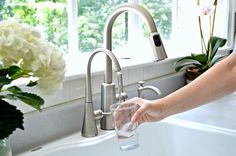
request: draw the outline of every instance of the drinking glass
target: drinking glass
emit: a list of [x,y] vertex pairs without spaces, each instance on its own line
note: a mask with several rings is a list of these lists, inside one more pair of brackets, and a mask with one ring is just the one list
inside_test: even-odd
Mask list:
[[111,110],[113,117],[114,125],[118,139],[120,148],[122,150],[130,150],[139,147],[138,139],[138,135],[136,131],[137,127],[138,127],[138,123],[133,123],[132,124],[131,119],[133,115],[138,109],[140,106],[136,104],[132,103],[133,104],[125,104],[118,103],[111,105]]

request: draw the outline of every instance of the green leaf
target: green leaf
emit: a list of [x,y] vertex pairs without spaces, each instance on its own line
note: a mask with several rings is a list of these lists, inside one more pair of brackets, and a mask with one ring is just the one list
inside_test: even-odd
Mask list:
[[187,61],[185,60],[190,61],[194,60],[195,59],[191,56],[187,56],[185,57],[184,57],[180,59],[175,63],[178,63],[183,61]]
[[205,54],[191,54],[191,56],[187,56],[180,59],[175,63],[175,68],[176,66],[175,70],[178,71],[179,71],[183,68],[187,66],[196,66],[200,68],[200,69],[204,68],[207,64],[207,58]]
[[201,64],[203,65],[207,64],[207,56],[204,54],[191,54],[192,58],[197,61]]
[[21,68],[17,66],[11,66],[7,69],[8,71],[8,75],[11,77],[17,73],[19,73],[21,70]]
[[30,81],[26,86],[28,87],[32,87],[37,85],[37,81]]
[[17,100],[19,99],[15,96],[13,95],[15,94],[7,94],[3,95],[0,95],[0,99],[4,99],[13,100]]
[[20,93],[16,93],[13,95],[23,102],[29,105],[38,110],[41,110],[41,106],[44,104],[44,100],[39,96],[35,94],[23,92],[18,92]]
[[228,56],[220,56],[220,57],[216,59],[211,62],[212,66],[219,61],[225,58],[226,57]]
[[177,63],[185,61],[186,62],[194,62],[192,63],[196,62],[199,62],[201,64],[206,64],[207,60],[207,58],[205,54],[191,54],[191,56],[188,56],[184,57],[177,61]]
[[26,77],[30,77],[31,75],[29,71],[19,68],[21,67],[15,66],[10,66],[8,69],[8,75],[14,80],[18,79],[19,78]]
[[6,90],[12,93],[17,93],[22,92],[22,91],[19,87],[15,86],[12,86],[6,89]]
[[0,76],[0,90],[1,90],[3,86],[11,83],[12,81],[12,79],[10,79],[4,76]]
[[7,69],[3,68],[2,69],[2,65],[0,71],[0,76],[6,76],[8,74]]
[[3,100],[0,99],[0,139],[3,139],[7,137],[11,134],[12,134],[15,129],[16,131],[16,128],[24,129],[23,124],[23,113],[21,111],[17,110],[15,106],[11,105],[7,102]]
[[226,39],[214,36],[210,38],[208,42],[208,45],[207,56],[209,55],[210,43],[212,47],[212,50],[210,58],[212,60],[216,54],[218,50],[219,47],[223,47],[226,43],[227,40]]

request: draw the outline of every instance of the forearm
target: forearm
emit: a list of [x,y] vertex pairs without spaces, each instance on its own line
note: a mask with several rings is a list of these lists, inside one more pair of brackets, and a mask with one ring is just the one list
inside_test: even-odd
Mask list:
[[175,92],[169,95],[162,99],[161,100],[163,111],[163,116],[167,116],[178,113],[195,108],[202,105],[221,97],[230,93],[236,90],[236,56],[235,54],[231,54],[231,55],[215,65],[195,80],[189,84]]

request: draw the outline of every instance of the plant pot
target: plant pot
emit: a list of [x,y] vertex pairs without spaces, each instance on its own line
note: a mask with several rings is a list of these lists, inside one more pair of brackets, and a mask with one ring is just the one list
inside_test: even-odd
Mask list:
[[203,73],[205,72],[199,69],[201,68],[195,67],[188,67],[187,69],[186,67],[185,79],[186,77],[186,82],[187,84],[191,82]]
[[3,139],[1,139],[0,142],[0,156],[12,156],[12,155],[9,139],[7,138]]

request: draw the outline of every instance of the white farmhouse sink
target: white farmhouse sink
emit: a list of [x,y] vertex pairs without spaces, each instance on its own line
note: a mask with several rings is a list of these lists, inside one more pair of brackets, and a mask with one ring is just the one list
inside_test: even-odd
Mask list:
[[92,155],[101,156],[236,156],[236,131],[202,124],[192,122],[180,119],[174,118],[169,118],[161,122],[155,123],[145,124],[139,127],[138,131],[139,135],[139,139],[140,147],[134,150],[128,151],[121,151],[118,146],[118,142],[114,131],[99,131],[99,136],[92,138],[85,138],[81,137],[79,133],[60,140],[44,146],[40,149],[23,153],[17,156],[94,156]]

